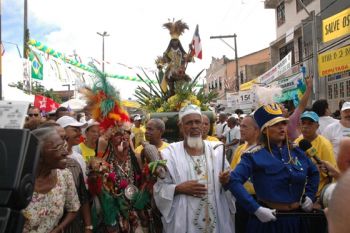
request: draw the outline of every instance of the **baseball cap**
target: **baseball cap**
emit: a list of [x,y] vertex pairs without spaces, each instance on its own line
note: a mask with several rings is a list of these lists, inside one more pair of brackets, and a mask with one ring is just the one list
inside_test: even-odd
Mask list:
[[85,123],[78,122],[75,118],[68,116],[63,116],[59,118],[56,122],[57,123],[63,128],[65,128],[69,126],[84,128],[85,127],[89,124],[85,122]]
[[307,118],[312,120],[313,121],[318,123],[319,121],[319,117],[315,112],[311,111],[306,111],[301,115],[300,119],[304,119]]
[[350,109],[350,102],[344,102],[344,104],[342,106],[341,111],[343,111],[349,109]]
[[93,126],[97,126],[100,125],[98,121],[97,123],[94,119],[91,119],[85,123],[87,123],[87,125],[85,129],[84,127],[83,134],[85,134],[85,133],[89,128]]

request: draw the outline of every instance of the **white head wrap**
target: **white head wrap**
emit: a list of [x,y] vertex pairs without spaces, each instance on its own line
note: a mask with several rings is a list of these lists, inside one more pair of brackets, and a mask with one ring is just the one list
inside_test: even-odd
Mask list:
[[179,120],[181,121],[184,116],[191,114],[197,114],[201,115],[201,111],[199,107],[195,105],[189,104],[191,105],[188,105],[180,109],[179,114]]

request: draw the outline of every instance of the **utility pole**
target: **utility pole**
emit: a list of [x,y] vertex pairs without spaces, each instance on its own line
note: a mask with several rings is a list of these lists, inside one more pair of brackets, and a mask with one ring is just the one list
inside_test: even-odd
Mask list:
[[[239,85],[240,87],[239,80],[239,75],[238,66],[239,68],[238,61],[237,44],[237,40],[236,42],[237,35],[235,34],[231,35],[217,36],[210,36],[210,39],[220,39],[222,41],[233,50],[234,50],[235,54],[235,58],[236,72],[235,70],[236,76],[235,91],[238,92],[239,90]],[[234,48],[225,41],[224,38],[234,38]]]
[[304,10],[308,15],[312,22],[312,43],[313,55],[312,60],[313,66],[313,78],[314,94],[315,100],[318,100],[320,95],[319,96],[320,87],[320,83],[318,75],[318,49],[317,32],[317,28],[316,15],[315,11],[313,11],[309,12],[304,4],[301,0],[297,0]]
[[0,0],[0,40],[1,44],[0,59],[0,100],[2,100],[2,51],[3,53],[2,49],[3,47],[2,40],[2,32],[1,34],[2,28],[2,1]]
[[27,43],[29,39],[28,20],[28,4],[27,0],[24,0],[24,26],[23,43],[23,56],[26,60],[28,57],[28,52],[27,54],[28,45]]
[[97,32],[97,34],[101,36],[102,38],[102,72],[104,72],[104,61],[105,63],[104,56],[104,38],[108,36],[111,36],[105,31],[102,33]]

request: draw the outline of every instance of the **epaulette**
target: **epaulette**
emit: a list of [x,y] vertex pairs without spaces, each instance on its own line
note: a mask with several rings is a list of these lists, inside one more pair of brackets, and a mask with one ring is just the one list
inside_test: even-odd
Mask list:
[[290,148],[290,149],[294,149],[298,147],[299,147],[297,143],[293,142],[289,142]]
[[263,148],[261,145],[257,145],[253,146],[254,147],[247,149],[249,150],[244,151],[244,153],[252,154],[255,153]]

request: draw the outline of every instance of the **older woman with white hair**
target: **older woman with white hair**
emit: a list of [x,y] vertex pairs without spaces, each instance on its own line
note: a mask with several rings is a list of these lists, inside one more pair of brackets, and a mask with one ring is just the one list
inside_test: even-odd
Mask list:
[[[22,211],[25,218],[24,233],[30,232],[47,233],[45,232],[58,233],[63,232],[67,225],[74,220],[79,209],[80,204],[74,184],[74,180],[70,171],[66,169],[66,160],[68,153],[66,149],[65,143],[58,134],[54,127],[36,129],[32,133],[39,139],[41,148],[38,166],[36,172],[34,192],[30,204]],[[62,220],[62,217],[65,211],[67,213]]]

